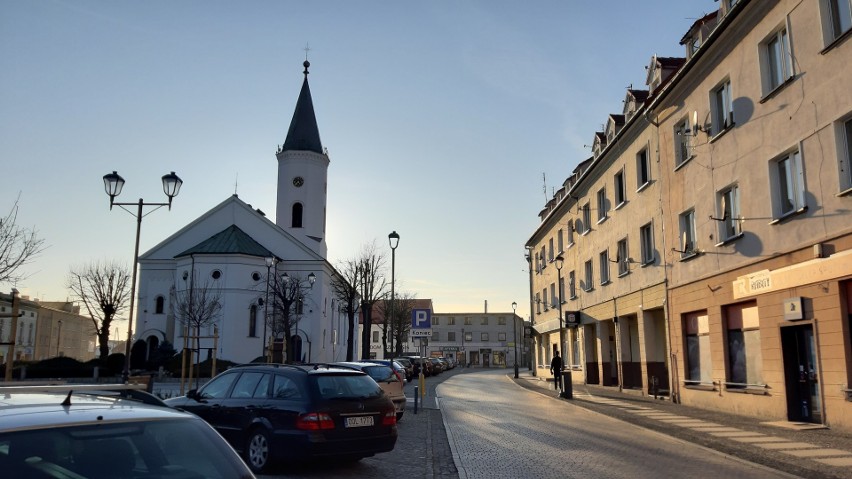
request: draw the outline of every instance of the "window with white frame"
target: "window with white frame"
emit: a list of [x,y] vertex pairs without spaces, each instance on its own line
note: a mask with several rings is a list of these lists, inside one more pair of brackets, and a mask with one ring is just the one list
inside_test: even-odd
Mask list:
[[692,136],[689,124],[688,119],[684,119],[677,123],[674,128],[674,141],[676,168],[690,159],[692,155],[691,142]]
[[770,36],[761,44],[760,49],[762,73],[763,93],[765,95],[771,92],[783,84],[789,79],[793,77],[793,65],[788,33],[785,26]]
[[607,217],[609,207],[606,194],[606,188],[602,188],[597,192],[598,216],[598,222],[604,221]]
[[762,353],[760,329],[760,321],[756,301],[742,304],[730,305],[724,308],[726,332],[728,362],[726,388],[744,388],[763,384],[762,366]]
[[372,342],[374,343],[378,343],[379,341],[379,331],[372,331]]
[[565,278],[561,276],[558,280],[558,302],[564,304],[565,302]]
[[839,177],[840,191],[847,191],[852,189],[852,118],[850,118],[837,124]]
[[688,257],[694,255],[697,251],[695,241],[696,241],[695,220],[695,212],[693,208],[680,215],[679,221],[680,225],[681,241],[680,249],[681,257]]
[[778,219],[799,211],[805,207],[804,184],[800,152],[796,150],[770,162],[770,174],[773,217]]
[[730,80],[726,80],[711,91],[712,119],[712,136],[717,135],[734,125],[734,121]]
[[619,277],[629,273],[629,265],[628,246],[627,237],[622,239],[617,242],[617,257],[618,271]]
[[553,237],[549,238],[548,247],[548,261],[553,261],[554,257],[554,242]]
[[574,244],[574,236],[575,224],[574,220],[568,220],[567,225],[566,231],[567,239],[567,243],[569,246]]
[[821,0],[823,15],[824,36],[826,44],[829,44],[842,36],[852,28],[852,2],[849,0]]
[[646,147],[636,154],[637,182],[637,190],[650,182],[651,178],[650,171],[650,166],[648,158],[648,151]]
[[614,186],[615,204],[619,206],[623,205],[626,201],[626,185],[624,173],[623,168],[615,174],[614,179]]
[[498,341],[506,341],[506,333],[504,332],[498,332]]
[[455,317],[451,317],[453,316],[449,317],[448,317],[447,321],[447,325],[455,325]]
[[485,342],[489,341],[489,337],[488,333],[484,332],[482,333],[481,334],[481,341]]
[[548,294],[547,289],[546,287],[542,292],[544,309],[545,312],[549,310]]
[[585,269],[585,281],[583,287],[584,291],[591,291],[593,288],[593,267],[592,260],[587,260],[584,265]]
[[739,187],[735,184],[721,190],[717,194],[717,205],[718,215],[715,219],[719,222],[719,236],[724,241],[737,237],[742,233],[742,223],[740,211]]
[[487,316],[483,316],[481,319],[481,325],[486,326],[489,324],[489,319]]
[[564,251],[564,234],[562,229],[560,228],[557,233],[557,244],[558,252],[561,253]]
[[436,315],[433,315],[432,317],[432,321],[431,321],[433,325],[439,325],[440,323],[440,316]]
[[569,272],[568,281],[570,299],[573,299],[577,297],[576,292],[576,274],[574,270]]
[[542,270],[547,267],[546,256],[546,249],[544,245],[542,245],[541,249],[541,253],[540,255],[542,263]]
[[591,229],[591,212],[590,203],[588,202],[583,205],[582,209],[583,225],[583,234],[588,233]]
[[599,255],[600,282],[601,285],[605,285],[610,282],[609,265],[609,257],[608,250],[603,250]]
[[473,333],[471,332],[465,332],[464,335],[464,341],[470,342],[472,341]]

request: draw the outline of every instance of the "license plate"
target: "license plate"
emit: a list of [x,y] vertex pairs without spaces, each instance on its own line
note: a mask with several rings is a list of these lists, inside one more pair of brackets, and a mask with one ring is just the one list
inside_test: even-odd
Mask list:
[[374,426],[374,420],[373,416],[356,416],[354,417],[349,417],[345,418],[345,427],[349,428],[354,427],[359,427]]

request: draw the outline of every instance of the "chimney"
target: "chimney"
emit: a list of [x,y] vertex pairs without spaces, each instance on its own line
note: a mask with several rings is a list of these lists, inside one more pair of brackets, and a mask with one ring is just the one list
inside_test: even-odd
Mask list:
[[486,299],[484,302],[484,313],[487,314],[488,312],[488,302]]

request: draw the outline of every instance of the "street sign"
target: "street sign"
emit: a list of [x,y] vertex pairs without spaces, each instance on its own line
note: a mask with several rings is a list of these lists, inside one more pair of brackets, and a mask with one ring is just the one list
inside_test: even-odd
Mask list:
[[431,309],[412,309],[412,322],[411,326],[412,330],[419,329],[431,329]]
[[431,337],[432,335],[432,330],[430,329],[412,329],[410,333],[411,333],[411,337],[415,338],[416,337]]
[[579,311],[565,311],[565,321],[566,327],[575,327],[580,325],[581,316]]

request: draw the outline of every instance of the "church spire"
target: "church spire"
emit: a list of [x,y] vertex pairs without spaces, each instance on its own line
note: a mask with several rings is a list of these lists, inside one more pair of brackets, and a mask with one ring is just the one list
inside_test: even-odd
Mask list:
[[301,90],[282,151],[294,150],[311,151],[322,154],[323,150],[320,138],[309,86],[307,78],[310,64],[306,59],[303,64],[305,76]]

